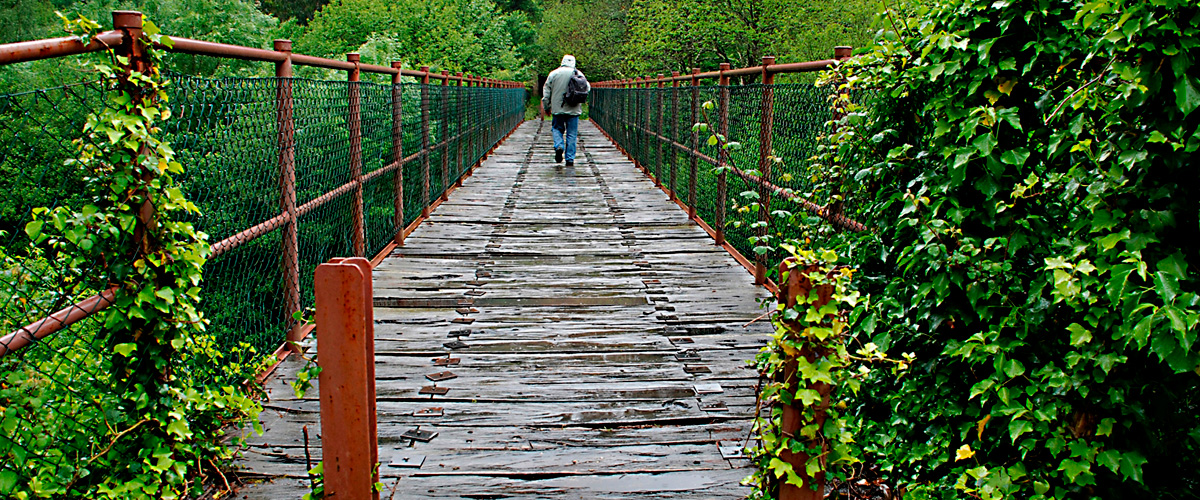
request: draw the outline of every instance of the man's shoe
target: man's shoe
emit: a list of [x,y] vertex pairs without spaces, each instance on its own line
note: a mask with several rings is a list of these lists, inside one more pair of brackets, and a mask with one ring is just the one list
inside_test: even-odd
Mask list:
[[[561,163],[563,159],[564,150],[562,149],[555,149],[555,159],[556,163]],[[570,162],[567,163],[570,164]]]
[[570,167],[574,166],[574,161],[572,160],[567,160],[565,164],[565,166]]

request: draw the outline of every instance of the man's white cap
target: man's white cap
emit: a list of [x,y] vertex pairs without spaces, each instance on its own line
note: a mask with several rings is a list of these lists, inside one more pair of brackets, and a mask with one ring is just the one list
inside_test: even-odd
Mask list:
[[561,66],[572,68],[576,68],[576,60],[574,56],[568,54],[563,57],[561,64]]

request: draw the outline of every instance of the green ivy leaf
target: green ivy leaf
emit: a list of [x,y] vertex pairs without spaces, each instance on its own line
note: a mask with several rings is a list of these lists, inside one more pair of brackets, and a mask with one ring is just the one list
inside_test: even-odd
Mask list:
[[193,434],[186,419],[182,418],[175,419],[167,427],[167,432],[184,439],[191,438]]
[[7,470],[0,471],[0,493],[4,493],[7,494],[13,491],[19,479],[19,477],[15,471],[5,469]]
[[1155,289],[1165,302],[1169,303],[1173,301],[1180,291],[1178,280],[1173,274],[1163,271],[1159,271],[1154,274]]
[[114,346],[114,351],[124,357],[129,357],[131,353],[135,351],[137,347],[136,343],[122,343]]
[[1195,110],[1200,104],[1200,85],[1197,85],[1195,78],[1190,76],[1185,76],[1178,79],[1174,88],[1177,106],[1183,111],[1185,117]]
[[1176,348],[1174,335],[1165,331],[1159,330],[1154,333],[1150,345],[1151,349],[1162,361],[1166,361],[1174,352]]
[[1084,344],[1090,341],[1092,338],[1091,332],[1077,323],[1073,323],[1067,328],[1070,333],[1070,341],[1071,345],[1076,346]]
[[1009,426],[1010,438],[1012,443],[1015,444],[1017,440],[1021,435],[1032,431],[1033,427],[1032,423],[1026,420],[1020,419],[1015,419],[1010,422]]
[[1105,450],[1097,455],[1096,462],[1101,465],[1109,469],[1114,473],[1118,473],[1120,468],[1121,454],[1120,452],[1113,450]]
[[1143,483],[1142,471],[1142,467],[1147,461],[1141,454],[1135,451],[1121,453],[1120,468],[1121,474],[1130,479],[1139,483]]
[[38,242],[42,234],[42,230],[44,226],[44,221],[40,220],[33,220],[25,225],[25,232],[33,241]]
[[1169,256],[1159,261],[1155,266],[1158,271],[1167,273],[1179,279],[1185,279],[1187,275],[1187,271],[1188,265],[1181,253],[1177,251]]
[[1064,472],[1071,483],[1078,483],[1077,479],[1081,474],[1090,473],[1090,464],[1084,462],[1080,462],[1068,459],[1064,459],[1060,465],[1059,470]]

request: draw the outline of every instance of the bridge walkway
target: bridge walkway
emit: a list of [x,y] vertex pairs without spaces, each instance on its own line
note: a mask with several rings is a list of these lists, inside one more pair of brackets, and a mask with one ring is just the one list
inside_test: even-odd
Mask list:
[[[375,268],[376,365],[382,498],[743,498],[748,491],[737,483],[749,473],[747,460],[723,458],[719,445],[738,446],[746,438],[755,408],[756,376],[748,364],[772,330],[757,302],[770,294],[752,285],[752,277],[643,175],[589,122],[580,122],[580,153],[573,168],[554,163],[548,121],[526,122],[398,248]],[[242,488],[236,498],[298,498],[307,490],[306,463],[320,461],[319,410],[315,389],[299,400],[288,387],[301,363],[293,356],[269,380],[263,436],[251,435],[238,463],[249,480],[268,480]],[[438,434],[427,443],[401,437],[416,427]],[[444,395],[420,395],[423,386],[449,389]],[[434,383],[425,376],[447,371],[456,377]],[[459,358],[457,365],[440,366],[435,358]],[[302,428],[307,424],[310,437],[306,456]],[[698,361],[678,355],[692,349]]]

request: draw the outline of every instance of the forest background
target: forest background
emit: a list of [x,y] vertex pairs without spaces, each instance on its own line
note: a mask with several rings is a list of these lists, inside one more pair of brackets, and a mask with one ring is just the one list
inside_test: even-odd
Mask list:
[[[110,10],[141,10],[168,35],[268,49],[275,38],[293,39],[295,52],[340,59],[348,52],[361,52],[364,62],[383,64],[401,60],[407,68],[429,65],[435,70],[463,71],[489,77],[530,82],[556,68],[563,54],[574,54],[591,82],[693,68],[715,69],[722,61],[737,67],[757,65],[763,55],[775,55],[781,63],[829,59],[834,45],[862,45],[871,41],[871,21],[883,4],[867,0],[850,0],[834,6],[811,0],[177,0],[0,0],[0,43],[63,36],[61,21],[54,13],[81,14],[107,25]],[[7,92],[44,88],[68,81],[74,58],[60,58],[0,73],[0,89]],[[249,62],[188,55],[170,55],[169,70],[191,76],[271,76],[272,66]],[[299,68],[297,76],[339,79],[340,75],[323,75],[321,69]]]

